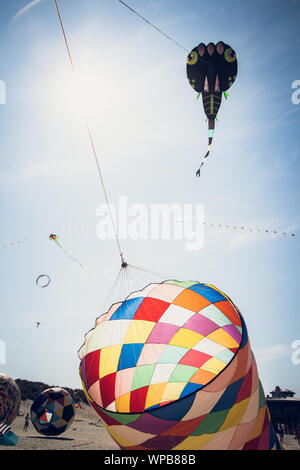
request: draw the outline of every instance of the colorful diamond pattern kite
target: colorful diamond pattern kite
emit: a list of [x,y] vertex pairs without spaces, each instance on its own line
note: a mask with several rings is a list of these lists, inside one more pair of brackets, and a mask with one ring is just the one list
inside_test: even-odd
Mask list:
[[233,448],[272,448],[278,444],[272,427],[250,346],[244,321],[238,310],[228,297],[213,286],[192,282],[166,281],[160,284],[151,284],[141,291],[131,294],[124,302],[113,305],[108,312],[97,319],[95,327],[86,335],[84,344],[79,352],[81,378],[87,398],[104,423],[108,431],[122,449],[168,449]]

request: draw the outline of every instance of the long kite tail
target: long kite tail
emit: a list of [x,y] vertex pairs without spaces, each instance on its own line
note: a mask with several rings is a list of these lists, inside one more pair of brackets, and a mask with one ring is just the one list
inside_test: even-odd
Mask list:
[[91,286],[93,286],[90,273],[86,270],[82,263],[71,255],[57,240],[58,236],[54,234],[50,234],[49,239],[54,241],[60,249],[61,249],[74,261],[78,263],[84,272],[88,275]]
[[207,152],[203,158],[203,159],[198,170],[197,169],[196,176],[199,177],[200,177],[200,170],[201,168],[204,164],[210,152],[213,139],[215,123],[215,119],[209,119],[208,124],[208,148]]

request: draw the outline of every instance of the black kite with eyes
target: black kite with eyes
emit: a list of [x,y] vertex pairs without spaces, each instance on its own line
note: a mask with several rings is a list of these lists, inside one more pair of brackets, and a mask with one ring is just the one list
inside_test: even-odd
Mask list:
[[223,92],[226,99],[228,94],[226,92],[231,86],[235,80],[237,75],[237,60],[235,52],[230,46],[221,41],[216,44],[210,42],[207,46],[201,43],[190,52],[187,59],[187,76],[190,84],[195,91],[202,95],[202,99],[204,110],[208,120],[208,150],[202,161],[200,166],[195,175],[200,177],[200,169],[208,156],[210,151],[214,133],[215,122],[221,103]]

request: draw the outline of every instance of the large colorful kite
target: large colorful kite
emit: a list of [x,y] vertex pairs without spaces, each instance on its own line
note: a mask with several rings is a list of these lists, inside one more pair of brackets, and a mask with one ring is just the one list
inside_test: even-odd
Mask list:
[[13,379],[5,374],[0,374],[0,445],[11,446],[15,445],[18,441],[18,437],[11,430],[11,425],[15,419],[18,413],[20,407],[21,401],[21,395],[19,387]]
[[69,393],[63,389],[57,387],[51,388],[44,391],[39,394],[31,406],[30,414],[31,420],[36,430],[41,434],[48,436],[56,436],[61,434],[67,430],[73,422],[75,415],[75,403]]
[[97,319],[95,327],[85,337],[85,342],[79,351],[80,365],[80,374],[87,399],[121,449],[134,450],[155,450],[234,449],[274,449],[279,447],[273,428],[243,319],[237,308],[227,296],[212,286],[195,282],[164,281],[160,284],[150,284],[141,291],[132,293],[124,302],[112,305],[108,312]]
[[227,90],[231,87],[237,76],[237,60],[235,52],[230,46],[221,41],[216,44],[210,42],[207,46],[201,43],[190,52],[187,59],[186,71],[189,82],[193,89],[202,95],[202,99],[204,110],[208,120],[208,150],[201,163],[200,168],[196,171],[196,176],[200,176],[200,170],[209,154],[211,147],[214,133],[215,123],[222,99],[223,92],[226,99],[228,95]]
[[14,380],[10,377],[4,374],[0,374],[0,422],[10,426],[15,419],[18,413],[20,407],[21,401],[21,395],[20,390],[18,386]]

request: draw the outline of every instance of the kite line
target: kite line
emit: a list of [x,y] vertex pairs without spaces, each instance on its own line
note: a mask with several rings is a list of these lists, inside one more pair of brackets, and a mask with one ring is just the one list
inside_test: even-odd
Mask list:
[[122,0],[118,0],[118,1],[131,11],[152,27],[158,31],[158,32],[171,41],[186,52],[189,52],[186,48],[172,38],[163,31],[157,27],[136,11],[123,1]]
[[[95,160],[99,176],[101,185],[103,191],[107,206],[113,229],[121,260],[121,266],[126,269],[127,263],[125,262],[121,248],[119,239],[111,211],[111,207],[109,201],[102,174],[92,134],[88,120],[86,118],[86,125],[90,142],[92,148],[92,152]],[[57,0],[54,0],[57,13],[62,32],[68,55],[69,59],[73,72],[75,79],[76,77],[76,72],[69,45],[64,26]]]

